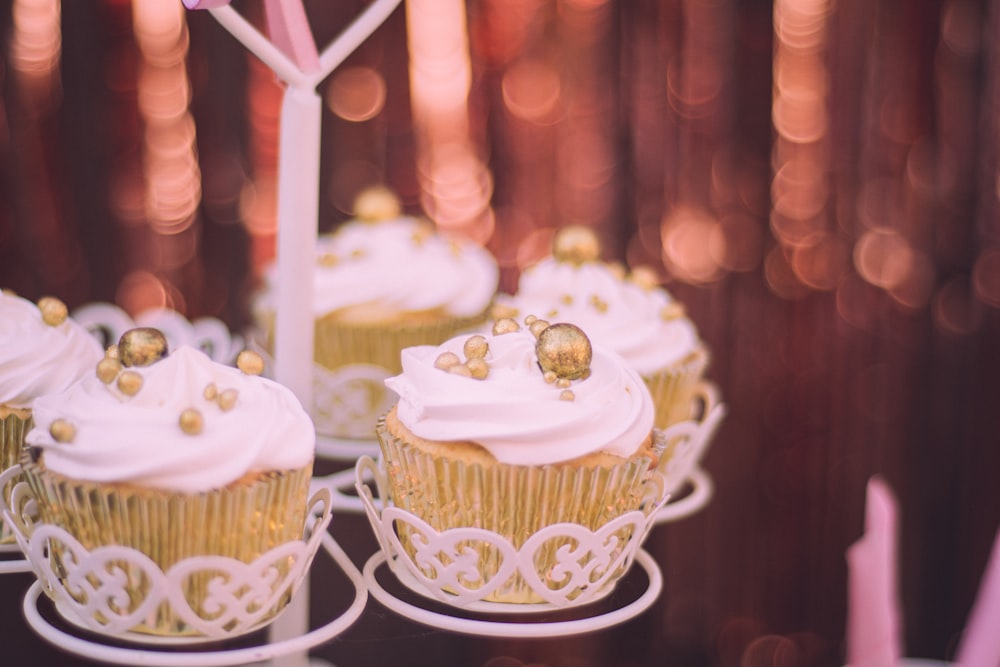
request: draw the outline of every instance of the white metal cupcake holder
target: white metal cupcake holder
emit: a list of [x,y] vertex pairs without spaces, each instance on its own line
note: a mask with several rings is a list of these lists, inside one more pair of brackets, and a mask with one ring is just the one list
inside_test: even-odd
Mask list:
[[[654,560],[640,547],[654,525],[685,516],[704,506],[711,496],[711,482],[697,465],[725,412],[712,386],[704,382],[698,397],[702,407],[698,418],[669,427],[661,433],[659,441],[671,449],[671,456],[650,476],[641,508],[624,514],[593,530],[580,524],[561,523],[548,526],[529,536],[519,548],[499,533],[478,528],[464,527],[438,531],[415,515],[393,505],[386,475],[381,465],[367,455],[360,459],[354,469],[357,498],[368,517],[381,549],[364,565],[364,577],[371,593],[382,604],[408,618],[432,626],[469,634],[519,637],[572,635],[617,624],[642,612],[656,600],[662,587],[662,576]],[[508,613],[525,614],[581,607],[595,602],[608,595],[635,562],[646,571],[647,585],[641,596],[607,613],[594,613],[575,620],[537,623],[508,622],[443,614],[394,594],[380,583],[377,569],[385,563],[402,585],[424,597],[467,612],[492,615]],[[484,601],[518,574],[533,593],[545,602],[519,604]],[[495,574],[485,579],[478,567],[481,549],[497,555],[500,565]],[[671,495],[693,479],[695,490],[678,503],[679,509],[665,514]],[[555,562],[539,567],[541,552],[554,553]],[[407,552],[399,535],[409,534],[413,553]]]
[[[334,509],[329,489],[320,485],[309,500],[303,539],[279,545],[249,563],[222,556],[200,556],[183,559],[164,571],[139,550],[113,545],[87,549],[64,529],[38,521],[37,505],[26,483],[20,482],[13,486],[9,500],[0,497],[0,509],[38,580],[30,587],[24,602],[25,618],[37,633],[61,647],[110,663],[161,665],[196,664],[239,664],[308,649],[341,633],[361,616],[368,594],[361,575],[327,531]],[[103,645],[75,637],[51,625],[38,610],[37,603],[42,591],[54,602],[56,611],[70,624],[104,636],[146,645],[184,645],[237,637],[266,626],[278,617],[269,613],[282,599],[291,599],[302,584],[320,545],[351,579],[356,595],[348,609],[325,625],[285,641],[242,649],[190,654],[190,660],[181,652],[157,653]],[[132,631],[162,605],[166,605],[197,634],[178,637],[161,637]],[[197,602],[205,614],[198,613],[183,595],[183,583],[202,573],[212,576],[205,598]],[[136,603],[129,573],[132,581],[142,579],[149,583],[146,597]],[[20,465],[0,473],[0,488],[20,471]],[[61,571],[57,572],[50,555],[57,549],[61,552]]]

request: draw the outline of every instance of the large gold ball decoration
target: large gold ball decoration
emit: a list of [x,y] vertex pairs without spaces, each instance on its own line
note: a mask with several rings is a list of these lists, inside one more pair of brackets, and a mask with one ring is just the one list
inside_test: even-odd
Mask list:
[[168,355],[168,343],[163,333],[157,329],[150,327],[139,327],[126,331],[120,338],[117,346],[118,352],[118,358],[122,365],[128,367],[144,367],[152,364]]
[[239,369],[248,375],[262,375],[264,368],[264,361],[262,356],[256,352],[251,350],[244,350],[238,354],[236,363]]
[[400,201],[394,192],[385,186],[379,185],[364,189],[356,198],[354,204],[354,214],[358,219],[369,222],[393,219],[399,217],[402,211]]
[[68,317],[68,310],[66,305],[60,299],[53,297],[42,297],[37,304],[41,314],[43,322],[50,326],[57,326],[63,323]]
[[596,235],[589,227],[577,225],[572,225],[561,228],[554,236],[552,254],[557,261],[573,263],[577,265],[597,260],[600,255],[600,245]]
[[559,378],[571,380],[583,377],[589,370],[593,352],[590,340],[579,327],[568,323],[558,323],[550,326],[541,332],[536,343],[536,353],[543,372],[552,371]]

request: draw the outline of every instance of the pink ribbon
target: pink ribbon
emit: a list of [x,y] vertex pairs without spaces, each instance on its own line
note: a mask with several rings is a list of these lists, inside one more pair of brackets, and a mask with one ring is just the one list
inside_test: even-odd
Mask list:
[[899,604],[897,593],[897,535],[897,512],[895,500],[886,484],[878,478],[872,478],[867,485],[865,534],[847,550],[848,572],[847,661],[851,667],[890,667],[897,664],[901,653],[901,628]]
[[265,0],[265,11],[267,19],[269,36],[272,42],[295,62],[302,72],[319,72],[320,64],[316,46],[303,5],[302,0]]
[[203,9],[211,9],[229,4],[232,0],[182,0],[185,7],[190,10]]
[[982,579],[975,604],[958,649],[956,663],[962,667],[993,667],[1000,664],[1000,530],[996,535],[988,564]]

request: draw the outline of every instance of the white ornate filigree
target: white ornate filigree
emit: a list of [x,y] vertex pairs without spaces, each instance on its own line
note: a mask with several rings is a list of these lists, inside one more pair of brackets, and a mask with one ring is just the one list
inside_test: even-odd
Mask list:
[[[563,607],[585,604],[603,596],[630,567],[653,522],[656,512],[667,499],[661,474],[653,473],[648,494],[649,501],[643,509],[626,513],[593,530],[579,524],[563,523],[548,526],[532,534],[519,549],[502,535],[480,528],[457,528],[438,532],[418,517],[387,502],[388,484],[385,474],[370,457],[362,457],[355,466],[356,486],[375,534],[391,568],[400,577],[415,580],[434,598],[455,607],[467,607],[511,585],[512,579],[519,577],[535,596],[554,606]],[[485,555],[497,564],[492,575],[486,577],[480,565]],[[399,535],[407,535],[413,552],[411,558]],[[364,482],[374,479],[376,493]],[[376,506],[375,494],[379,499],[380,508]]]
[[725,414],[725,406],[720,402],[717,391],[714,386],[707,382],[701,382],[696,390],[694,418],[676,423],[663,430],[659,439],[662,451],[658,470],[664,477],[667,494],[673,494],[687,480],[704,455],[715,433]]
[[125,331],[138,326],[154,327],[163,332],[171,349],[185,344],[199,349],[215,361],[232,365],[245,344],[241,336],[232,334],[223,322],[213,317],[198,318],[190,321],[175,310],[164,308],[156,308],[144,311],[133,318],[116,305],[108,303],[91,303],[74,310],[71,317],[94,335],[104,348],[116,342]]
[[312,414],[318,433],[340,438],[375,439],[375,425],[379,417],[390,409],[397,396],[384,386],[384,380],[392,374],[387,369],[369,364],[350,364],[331,371],[317,364],[314,367],[314,407]]
[[[134,549],[113,545],[86,550],[73,536],[57,526],[34,522],[33,500],[25,482],[15,485],[9,504],[0,499],[3,517],[13,528],[18,543],[47,594],[57,603],[60,612],[87,628],[109,636],[156,627],[158,618],[170,618],[178,633],[214,638],[232,637],[254,630],[273,620],[302,583],[331,518],[332,504],[329,489],[321,488],[310,498],[304,540],[288,542],[273,548],[250,563],[222,556],[201,556],[182,559],[163,572],[148,556]],[[0,485],[21,469],[18,465],[0,475]]]

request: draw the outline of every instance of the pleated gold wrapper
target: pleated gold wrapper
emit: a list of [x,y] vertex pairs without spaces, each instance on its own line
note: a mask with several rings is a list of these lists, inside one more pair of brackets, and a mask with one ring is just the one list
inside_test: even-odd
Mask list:
[[[33,423],[30,411],[24,410],[16,410],[0,407],[0,464],[0,471],[6,470],[19,462],[25,436],[30,430]],[[0,544],[8,544],[15,542],[14,533],[4,523],[0,517]],[[23,478],[19,475],[8,482],[0,491],[3,495],[5,501],[9,502],[11,490],[15,484]]]
[[656,412],[654,419],[655,426],[661,429],[692,417],[692,402],[698,385],[703,377],[709,361],[709,355],[705,347],[699,347],[680,361],[665,369],[649,375],[643,375],[643,379],[651,394]]
[[[537,466],[519,466],[479,460],[432,455],[390,431],[383,416],[376,429],[383,456],[392,502],[398,507],[420,518],[437,531],[467,527],[483,528],[503,536],[519,549],[531,535],[544,527],[563,522],[575,523],[595,530],[621,515],[642,507],[651,465],[650,449],[614,465],[587,466],[568,464]],[[531,604],[545,601],[516,573],[493,593],[482,599],[487,601]],[[469,588],[476,588],[496,575],[501,566],[499,550],[481,541],[462,544],[473,549],[478,555],[479,581],[469,581]],[[536,572],[555,591],[561,585],[545,576],[556,562],[556,550],[572,541],[568,537],[550,540],[535,556]],[[397,523],[401,543],[411,558],[415,555],[410,527]],[[617,535],[619,547],[623,548],[631,536],[631,529],[625,528]]]
[[[38,503],[41,521],[63,528],[89,550],[110,544],[132,548],[148,556],[163,572],[185,558],[200,556],[222,556],[248,563],[278,545],[303,538],[308,493],[313,464],[298,469],[250,474],[226,487],[199,493],[183,493],[119,484],[73,480],[46,469],[43,462],[33,462],[26,455],[22,459],[23,472]],[[133,632],[165,636],[187,636],[198,635],[164,602]],[[206,570],[188,577],[182,591],[187,602],[202,618],[213,618],[217,612],[205,609],[203,603],[208,596],[208,583],[220,573]],[[137,566],[120,562],[127,579],[130,605],[126,612],[134,611],[148,594],[150,583]],[[66,572],[64,551],[55,544],[50,553],[54,571],[61,576]],[[261,620],[271,619],[288,603],[289,592]],[[289,564],[276,563],[279,581],[285,578]]]

